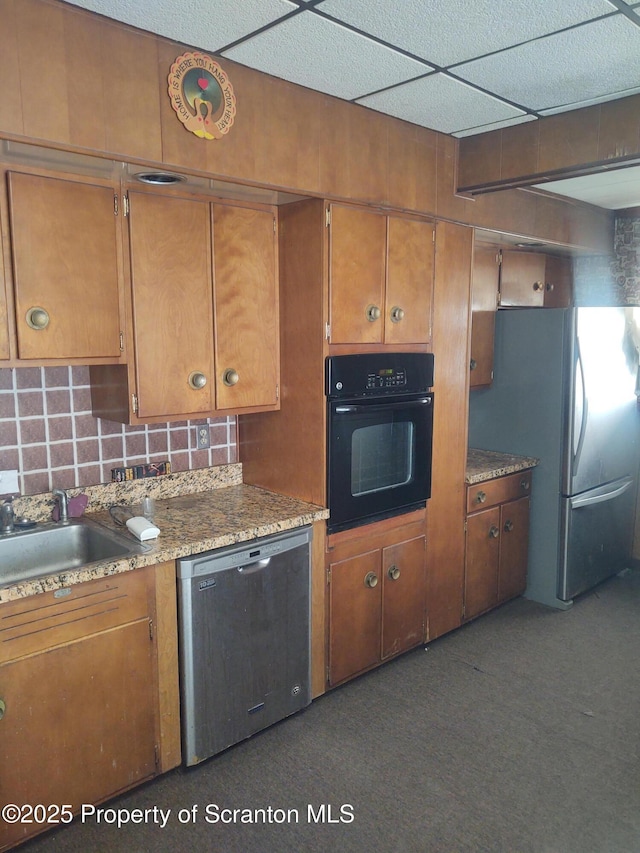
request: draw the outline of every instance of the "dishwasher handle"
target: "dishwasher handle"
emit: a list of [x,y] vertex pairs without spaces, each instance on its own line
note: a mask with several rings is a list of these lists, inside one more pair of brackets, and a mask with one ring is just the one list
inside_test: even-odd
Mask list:
[[271,560],[271,556],[257,561],[237,567],[237,571],[245,575],[254,574],[266,568],[269,564]]

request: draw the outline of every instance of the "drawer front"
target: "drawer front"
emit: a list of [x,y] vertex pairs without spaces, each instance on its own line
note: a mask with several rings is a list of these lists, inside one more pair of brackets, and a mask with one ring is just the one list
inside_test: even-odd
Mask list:
[[0,663],[31,654],[146,617],[150,611],[150,582],[152,566],[78,584],[0,605]]
[[467,487],[467,513],[472,513],[502,503],[529,495],[531,488],[531,468],[523,471],[518,472]]

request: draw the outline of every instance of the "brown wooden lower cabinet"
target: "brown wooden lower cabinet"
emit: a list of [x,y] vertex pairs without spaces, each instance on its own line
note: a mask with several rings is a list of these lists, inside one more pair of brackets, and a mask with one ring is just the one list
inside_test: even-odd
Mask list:
[[[411,523],[398,524],[397,518],[329,537],[327,561],[328,593],[328,685],[333,686],[376,666],[385,660],[424,642],[426,610],[425,589],[425,566],[426,540],[424,532],[424,511],[419,511],[419,518]],[[416,513],[407,516],[416,519]]]
[[[83,803],[97,803],[152,777],[167,765],[162,758],[162,736],[167,747],[179,732],[170,734],[166,719],[173,714],[179,727],[175,706],[177,670],[174,678],[161,677],[164,698],[160,700],[155,594],[160,587],[155,567],[149,567],[0,605],[0,802],[52,806],[45,814],[24,815],[32,820],[1,826],[0,851],[42,831],[67,822]],[[173,563],[156,567],[168,578]],[[160,615],[160,632],[164,631],[164,615]]]
[[528,550],[529,512],[531,477],[530,470],[503,477],[477,485],[467,487],[467,504],[464,602],[463,619],[469,620],[507,600],[522,594],[526,587]]

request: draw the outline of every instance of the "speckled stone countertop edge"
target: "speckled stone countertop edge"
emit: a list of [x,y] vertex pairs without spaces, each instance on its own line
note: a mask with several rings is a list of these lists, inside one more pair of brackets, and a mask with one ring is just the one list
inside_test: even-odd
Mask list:
[[469,448],[468,452],[465,484],[472,485],[535,467],[540,462],[537,458],[481,449]]
[[[11,601],[147,566],[166,562],[308,525],[328,517],[328,509],[249,485],[239,484],[202,492],[192,493],[155,501],[154,520],[161,532],[158,539],[145,543],[140,553],[121,558],[104,561],[79,568],[24,581],[0,588],[0,603]],[[108,512],[104,510],[88,515],[91,520],[119,532],[139,545],[124,528],[117,528]]]
[[[69,499],[84,493],[88,499],[86,513],[89,514],[103,510],[114,504],[139,504],[145,496],[155,500],[217,489],[242,483],[242,463],[230,463],[228,464],[121,482],[113,482],[78,488],[66,489]],[[40,523],[50,520],[54,503],[52,493],[16,497],[13,502],[16,517],[23,516]]]

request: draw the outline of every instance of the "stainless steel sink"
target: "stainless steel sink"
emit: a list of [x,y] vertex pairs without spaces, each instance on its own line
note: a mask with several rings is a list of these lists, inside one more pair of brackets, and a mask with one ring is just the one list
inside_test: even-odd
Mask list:
[[0,536],[0,587],[31,579],[84,567],[99,562],[144,553],[148,547],[87,519],[72,519],[67,524],[43,523],[28,531],[18,531]]

